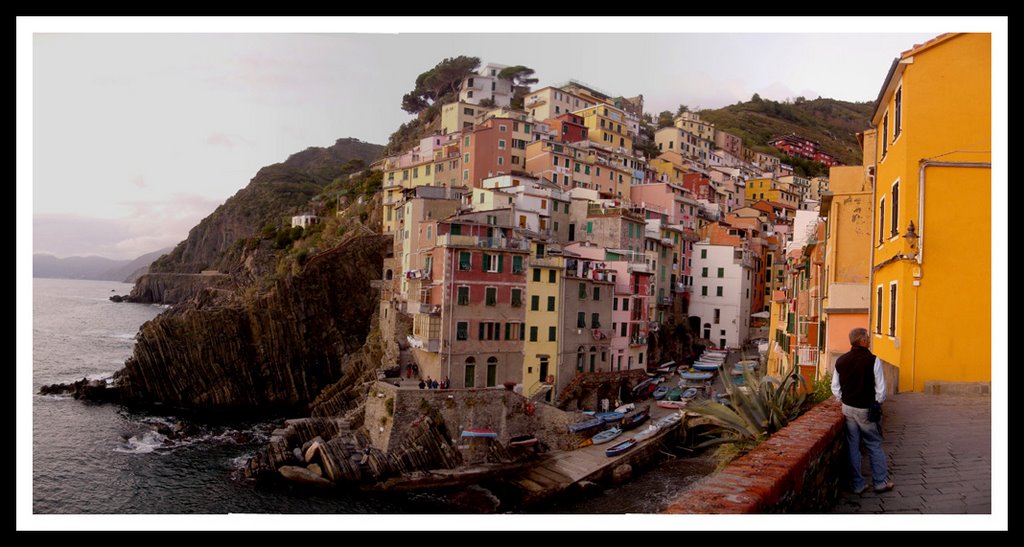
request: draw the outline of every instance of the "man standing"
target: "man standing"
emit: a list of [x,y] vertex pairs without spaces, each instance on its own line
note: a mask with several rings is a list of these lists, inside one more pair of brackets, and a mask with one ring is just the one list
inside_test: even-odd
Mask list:
[[888,478],[887,461],[882,446],[881,423],[868,420],[869,410],[873,403],[881,404],[885,399],[886,387],[880,360],[868,349],[868,331],[864,328],[856,328],[850,331],[851,350],[837,360],[831,386],[833,394],[841,400],[847,435],[851,484],[854,493],[860,494],[868,488],[861,473],[861,454],[860,441],[863,440],[868,452],[874,489],[876,493],[891,491],[895,484]]

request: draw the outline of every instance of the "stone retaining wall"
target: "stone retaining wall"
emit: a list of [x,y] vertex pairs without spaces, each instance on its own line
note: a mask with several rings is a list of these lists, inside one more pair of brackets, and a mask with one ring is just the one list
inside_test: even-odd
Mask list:
[[722,471],[704,478],[667,507],[665,513],[681,514],[700,513],[814,513],[827,511],[833,506],[839,494],[845,457],[844,423],[840,403],[833,398],[819,404],[750,452],[731,463]]

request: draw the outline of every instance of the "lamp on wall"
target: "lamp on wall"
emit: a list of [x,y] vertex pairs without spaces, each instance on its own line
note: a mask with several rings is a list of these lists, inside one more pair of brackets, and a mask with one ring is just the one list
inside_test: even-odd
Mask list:
[[901,236],[906,239],[909,247],[909,251],[906,257],[911,259],[915,258],[917,253],[917,241],[920,237],[916,234],[914,225],[911,220],[905,234]]

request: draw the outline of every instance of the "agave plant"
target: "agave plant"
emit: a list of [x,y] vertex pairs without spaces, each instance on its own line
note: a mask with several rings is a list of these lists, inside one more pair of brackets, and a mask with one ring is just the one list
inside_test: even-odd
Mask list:
[[715,421],[715,426],[703,435],[706,440],[697,445],[703,447],[726,443],[739,443],[742,449],[752,448],[796,418],[806,397],[806,382],[792,367],[781,379],[770,376],[761,376],[747,369],[743,370],[744,385],[736,386],[727,379],[723,382],[729,397],[727,403],[705,400],[687,406],[687,411],[711,418]]

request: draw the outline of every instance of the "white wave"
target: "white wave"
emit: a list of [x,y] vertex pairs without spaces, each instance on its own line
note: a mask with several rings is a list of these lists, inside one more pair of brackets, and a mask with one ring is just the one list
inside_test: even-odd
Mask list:
[[40,394],[36,394],[36,396],[44,399],[55,400],[73,400],[73,396],[69,394],[48,394],[44,395]]
[[134,340],[137,334],[133,333],[114,333],[114,334],[107,335],[112,338],[126,340]]
[[135,454],[139,454],[150,453],[164,447],[164,442],[168,437],[154,431],[148,431],[138,436],[133,436],[127,439],[123,445],[118,447],[114,448],[115,452]]

